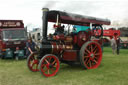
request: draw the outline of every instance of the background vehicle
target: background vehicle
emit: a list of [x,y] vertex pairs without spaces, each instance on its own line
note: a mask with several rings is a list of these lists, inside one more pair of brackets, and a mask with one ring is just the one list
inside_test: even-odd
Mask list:
[[[102,51],[101,46],[102,42],[100,39],[103,33],[103,31],[99,34],[99,32],[97,36],[95,33],[99,30],[103,30],[102,25],[104,24],[106,25],[110,25],[110,21],[106,19],[101,19],[93,17],[85,16],[76,14],[68,13],[60,11],[53,10],[49,11],[49,9],[45,8],[43,10],[43,34],[42,32],[43,38],[42,43],[42,47],[40,50],[40,52],[36,52],[30,55],[27,60],[28,66],[29,69],[34,72],[39,71],[45,76],[48,77],[54,76],[59,70],[60,66],[60,62],[65,63],[71,65],[75,63],[77,63],[81,64],[84,68],[88,69],[92,69],[96,68],[100,65],[102,58]],[[55,30],[56,31],[52,34],[47,35],[48,29],[48,22],[53,22],[53,27]],[[73,29],[74,25],[85,26],[80,30],[75,32],[70,29],[71,28],[74,30],[79,28],[74,28]],[[86,26],[89,26],[92,27],[85,30],[83,30]],[[67,26],[68,30],[64,31]],[[98,29],[93,29],[93,28],[97,28]]]
[[0,57],[5,58],[17,58],[15,59],[24,58],[25,56],[25,48],[27,37],[27,33],[25,27],[24,29],[24,24],[22,20],[0,20]]
[[[120,30],[118,30],[110,28],[111,29],[105,30],[103,30],[103,38],[104,36],[103,41],[104,46],[110,46],[110,38],[111,40],[113,36],[116,40],[118,36],[119,38],[120,36]],[[98,30],[99,33],[102,33],[100,32],[102,31]]]
[[128,49],[128,40],[124,41],[121,41],[121,48],[124,49]]
[[[123,38],[119,36],[123,33],[121,33],[122,31],[110,28],[111,29],[105,30],[103,30],[103,36],[105,37],[109,37],[111,39],[113,37],[114,37],[116,41],[117,37],[120,37],[121,38],[120,43],[120,48],[123,49],[128,49],[128,40],[124,39],[126,40],[122,39]],[[104,47],[105,46],[110,46],[110,40],[107,38],[103,38]],[[101,32],[99,29],[99,34]]]

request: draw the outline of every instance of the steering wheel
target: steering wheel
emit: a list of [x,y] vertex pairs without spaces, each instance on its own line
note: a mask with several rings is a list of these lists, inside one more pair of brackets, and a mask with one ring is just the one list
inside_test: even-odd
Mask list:
[[92,29],[93,35],[94,36],[97,38],[101,38],[99,37],[103,36],[103,29],[101,25],[94,25]]

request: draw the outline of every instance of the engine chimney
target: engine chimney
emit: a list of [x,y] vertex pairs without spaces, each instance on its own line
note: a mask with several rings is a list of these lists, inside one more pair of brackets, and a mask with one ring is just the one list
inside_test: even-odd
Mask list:
[[47,39],[47,30],[48,22],[47,18],[49,9],[48,8],[44,8],[41,10],[43,10],[42,23],[42,32],[43,40],[46,41]]

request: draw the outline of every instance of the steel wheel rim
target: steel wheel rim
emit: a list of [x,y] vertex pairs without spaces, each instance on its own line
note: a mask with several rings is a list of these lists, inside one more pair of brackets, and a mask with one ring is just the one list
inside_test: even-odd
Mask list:
[[40,70],[43,74],[43,75],[47,77],[51,77],[55,75],[56,75],[56,74],[59,70],[60,65],[59,67],[59,61],[56,57],[52,55],[47,55],[49,56],[45,56],[41,62]]
[[92,42],[88,44],[85,49],[83,53],[83,59],[84,65],[85,65],[87,69],[92,69],[96,68],[100,65],[102,57],[102,51],[100,45],[94,42]]
[[33,54],[29,56],[28,62],[28,66],[31,71],[35,72],[39,71],[38,67],[39,61],[38,63],[38,59],[36,59],[36,57],[34,53]]

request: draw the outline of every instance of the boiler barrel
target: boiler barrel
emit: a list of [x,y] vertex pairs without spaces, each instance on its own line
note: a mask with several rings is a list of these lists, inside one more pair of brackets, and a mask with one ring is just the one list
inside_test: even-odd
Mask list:
[[72,50],[73,48],[73,46],[71,45],[66,45],[62,43],[58,42],[50,42],[46,41],[48,42],[42,42],[41,55],[50,54],[59,54],[64,50]]
[[52,52],[52,46],[50,42],[42,42],[42,48],[40,49],[41,53],[41,55],[43,55],[48,54]]

